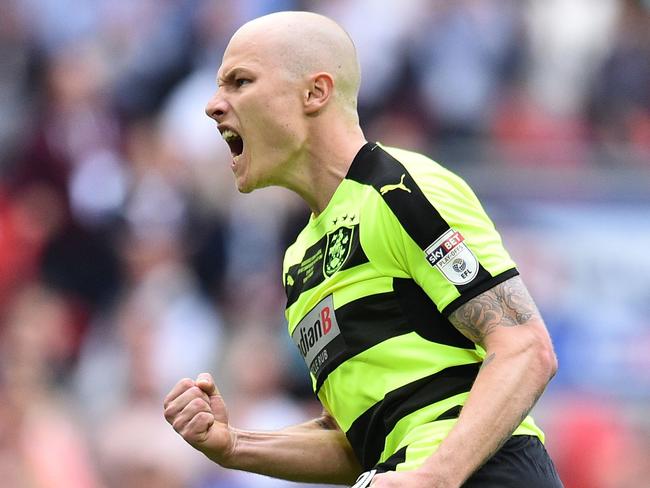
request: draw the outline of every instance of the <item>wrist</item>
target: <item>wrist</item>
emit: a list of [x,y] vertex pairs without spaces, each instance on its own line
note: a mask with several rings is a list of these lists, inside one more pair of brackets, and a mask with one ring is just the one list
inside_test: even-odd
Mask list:
[[238,469],[236,462],[241,457],[236,454],[238,443],[240,436],[240,432],[235,429],[228,427],[228,434],[231,440],[227,443],[227,447],[218,447],[212,446],[208,443],[197,447],[204,455],[217,464],[226,469]]
[[459,488],[465,480],[462,474],[463,469],[457,469],[453,466],[451,461],[444,460],[434,455],[425,462],[418,470],[423,479],[426,479],[431,487],[450,488]]

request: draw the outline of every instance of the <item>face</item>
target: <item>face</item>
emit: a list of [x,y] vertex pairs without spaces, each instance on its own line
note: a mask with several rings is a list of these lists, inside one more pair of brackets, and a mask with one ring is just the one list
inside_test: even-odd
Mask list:
[[269,41],[260,41],[251,36],[235,36],[226,50],[218,74],[218,90],[206,106],[206,114],[218,122],[219,130],[229,146],[233,157],[231,165],[240,192],[249,192],[257,188],[272,185],[283,185],[293,163],[299,158],[304,139],[303,117],[299,81],[286,70],[279,67],[278,56],[274,54]]

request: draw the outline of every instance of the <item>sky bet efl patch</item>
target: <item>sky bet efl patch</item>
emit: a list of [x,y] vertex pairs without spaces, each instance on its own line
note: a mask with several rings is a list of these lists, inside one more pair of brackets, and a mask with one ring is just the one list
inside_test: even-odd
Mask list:
[[463,285],[468,283],[476,277],[479,267],[477,258],[467,246],[462,235],[453,229],[450,229],[437,240],[425,249],[425,255],[430,264],[435,267],[452,283],[456,285]]

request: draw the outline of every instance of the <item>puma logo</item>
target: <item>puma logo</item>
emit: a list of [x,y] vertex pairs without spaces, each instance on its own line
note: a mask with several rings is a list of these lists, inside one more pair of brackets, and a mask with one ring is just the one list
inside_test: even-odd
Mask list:
[[401,177],[400,182],[397,184],[389,184],[384,186],[380,188],[380,194],[383,195],[390,191],[394,190],[399,189],[403,190],[411,194],[411,190],[407,187],[405,186],[403,182],[405,177],[405,173]]

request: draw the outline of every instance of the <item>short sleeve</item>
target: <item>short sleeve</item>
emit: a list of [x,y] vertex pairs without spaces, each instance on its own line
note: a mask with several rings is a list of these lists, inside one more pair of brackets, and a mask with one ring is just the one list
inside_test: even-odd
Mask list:
[[398,266],[423,289],[444,315],[449,315],[462,304],[502,282],[518,274],[515,264],[505,249],[501,237],[472,190],[461,178],[432,160],[416,153],[386,148],[386,155],[380,163],[383,169],[374,173],[382,175],[374,181],[368,181],[376,188],[384,204],[385,214],[382,219],[390,222],[385,226],[394,229],[386,236],[391,249],[399,247],[402,252],[392,252],[399,261]]

